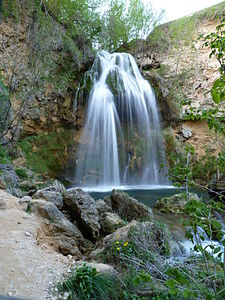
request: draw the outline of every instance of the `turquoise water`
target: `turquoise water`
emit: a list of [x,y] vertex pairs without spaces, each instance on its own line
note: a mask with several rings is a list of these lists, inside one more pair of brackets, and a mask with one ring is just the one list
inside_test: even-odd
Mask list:
[[[138,189],[124,190],[124,193],[125,192],[136,199],[140,202],[147,206],[151,207],[155,207],[154,206],[157,200],[162,198],[164,197],[168,197],[178,193],[183,193],[184,191],[183,189],[171,188],[163,188],[159,189],[142,189],[144,190]],[[111,190],[106,192],[90,192],[90,195],[96,200],[100,199],[104,199],[105,196],[109,196],[111,194]],[[193,189],[192,192],[197,193],[199,197],[209,198],[207,197],[209,197],[207,193],[197,189]]]

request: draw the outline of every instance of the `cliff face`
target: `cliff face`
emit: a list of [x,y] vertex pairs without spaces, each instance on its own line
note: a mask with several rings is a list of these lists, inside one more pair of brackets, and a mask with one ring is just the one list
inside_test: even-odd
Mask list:
[[[10,91],[12,107],[13,107],[11,118],[15,116],[19,108],[22,107],[22,114],[18,121],[18,141],[14,152],[13,162],[20,167],[27,166],[33,168],[36,172],[54,176],[66,169],[72,174],[76,159],[78,144],[84,122],[86,109],[85,103],[78,106],[75,114],[73,109],[75,95],[84,73],[88,66],[81,66],[80,69],[75,68],[74,58],[69,49],[72,42],[67,40],[66,29],[47,14],[38,14],[34,7],[30,3],[18,19],[12,16],[4,17],[0,24],[1,41],[0,46],[0,68],[3,81]],[[135,55],[137,61],[144,74],[154,87],[159,103],[164,127],[173,127],[173,136],[180,140],[181,127],[186,124],[182,120],[182,112],[191,107],[210,107],[214,104],[209,93],[213,83],[218,76],[218,64],[213,58],[209,58],[210,49],[203,47],[203,41],[198,39],[199,34],[206,34],[214,31],[219,22],[217,18],[225,14],[225,2],[219,5],[192,16],[159,26],[148,38],[146,42],[140,41],[125,47],[122,51],[127,51]],[[197,126],[191,122],[187,123],[192,132],[189,142],[197,147],[197,152],[202,153],[208,138],[208,127],[201,123]],[[201,133],[201,139],[199,139],[199,129]],[[40,163],[37,167],[37,159]]]
[[[40,173],[53,176],[61,172],[73,151],[72,148],[76,148],[80,133],[78,132],[74,133],[74,128],[75,114],[73,108],[75,94],[81,79],[84,73],[85,66],[81,66],[79,70],[75,65],[73,56],[68,49],[67,43],[72,43],[72,41],[68,41],[66,29],[62,25],[58,23],[48,14],[38,12],[29,0],[24,2],[25,9],[18,15],[4,15],[0,23],[0,34],[1,38],[0,47],[0,76],[10,93],[10,98],[11,112],[9,116],[9,122],[15,118],[14,125],[16,129],[16,137],[14,145],[15,150],[12,154],[13,162],[17,167],[29,167]],[[80,106],[78,114],[76,118],[81,128],[84,115],[84,108]],[[11,129],[6,136],[6,139],[11,139],[12,131]],[[39,160],[39,166],[37,166],[37,160]],[[6,113],[7,107],[4,112]]]
[[[200,37],[201,34],[206,35],[214,32],[221,19],[225,16],[225,1],[223,3],[197,13],[192,16],[183,18],[166,24],[161,25],[153,31],[144,43],[139,41],[136,46],[136,50],[130,46],[127,50],[135,55],[139,65],[146,77],[154,87],[158,100],[163,122],[165,128],[172,127],[171,131],[174,138],[185,143],[191,144],[195,147],[197,154],[202,155],[206,154],[206,148],[210,148],[213,155],[216,153],[215,138],[213,134],[209,132],[207,125],[203,122],[186,122],[182,119],[185,112],[191,109],[199,108],[202,110],[214,107],[214,103],[211,96],[210,91],[214,82],[219,76],[219,65],[214,57],[210,58],[210,49],[203,46],[204,42]],[[183,138],[181,131],[183,126],[187,126],[191,130],[192,134],[188,139]]]

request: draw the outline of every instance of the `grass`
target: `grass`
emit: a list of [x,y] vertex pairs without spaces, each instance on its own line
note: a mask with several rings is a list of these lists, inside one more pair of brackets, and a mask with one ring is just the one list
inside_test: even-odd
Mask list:
[[10,163],[10,157],[8,156],[7,152],[4,147],[0,145],[0,164],[6,164]]
[[83,266],[74,270],[63,282],[59,283],[57,287],[59,292],[63,294],[67,292],[69,295],[67,299],[71,300],[80,299],[78,300],[96,299],[103,300],[108,299],[115,300],[120,299],[121,290],[117,279],[111,275],[99,273],[96,269],[86,265]]

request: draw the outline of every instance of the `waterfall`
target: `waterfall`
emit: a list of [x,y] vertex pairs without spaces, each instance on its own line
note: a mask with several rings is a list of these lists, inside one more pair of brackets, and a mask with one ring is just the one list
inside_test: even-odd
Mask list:
[[105,51],[100,51],[91,69],[87,74],[90,87],[90,93],[88,99],[88,107],[86,120],[81,139],[76,169],[75,181],[77,186],[94,187],[113,187],[121,185],[162,185],[169,184],[165,176],[165,171],[159,172],[161,163],[165,165],[165,154],[161,131],[160,124],[155,95],[148,81],[143,78],[134,59],[130,54],[120,53],[111,54]]

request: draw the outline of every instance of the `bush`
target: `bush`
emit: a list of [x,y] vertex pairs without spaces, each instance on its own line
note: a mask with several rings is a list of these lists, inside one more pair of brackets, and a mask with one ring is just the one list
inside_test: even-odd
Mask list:
[[6,150],[5,150],[3,146],[0,145],[0,162],[1,164],[5,164],[9,163],[10,160]]
[[83,266],[74,270],[71,275],[67,278],[63,282],[58,284],[58,288],[59,292],[63,293],[67,292],[69,293],[68,300],[79,299],[79,300],[94,299],[103,299],[101,300],[109,299],[113,300],[120,299],[120,295],[121,291],[117,281],[115,278],[109,275],[98,273],[96,269],[86,265]]
[[21,168],[15,168],[15,171],[18,177],[22,179],[27,179],[28,177],[28,175],[25,169]]

